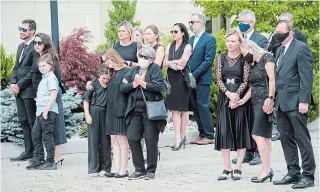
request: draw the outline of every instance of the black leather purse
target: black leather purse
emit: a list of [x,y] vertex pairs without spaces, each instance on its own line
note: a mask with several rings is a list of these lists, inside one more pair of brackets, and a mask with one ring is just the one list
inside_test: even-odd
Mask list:
[[150,102],[146,101],[146,99],[143,90],[140,85],[140,89],[142,93],[143,98],[146,104],[146,106],[147,116],[149,120],[166,120],[168,116],[167,111],[164,100]]

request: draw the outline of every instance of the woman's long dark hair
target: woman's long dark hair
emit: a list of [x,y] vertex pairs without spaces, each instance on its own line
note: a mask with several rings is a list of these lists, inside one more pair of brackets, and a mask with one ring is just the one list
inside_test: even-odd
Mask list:
[[34,36],[37,37],[38,37],[43,41],[44,47],[42,51],[42,54],[40,55],[49,54],[53,60],[54,63],[57,64],[58,64],[59,58],[59,56],[56,51],[53,45],[51,38],[47,34],[43,33],[39,33]]
[[182,23],[176,23],[172,26],[177,26],[179,27],[181,32],[184,33],[183,38],[182,44],[188,44],[189,38],[188,30],[187,30],[186,26]]

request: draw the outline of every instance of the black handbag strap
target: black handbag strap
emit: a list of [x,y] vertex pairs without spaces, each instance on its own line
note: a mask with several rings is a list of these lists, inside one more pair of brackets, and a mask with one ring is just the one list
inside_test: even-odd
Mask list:
[[142,88],[143,87],[139,86],[143,97],[144,101],[147,102]]

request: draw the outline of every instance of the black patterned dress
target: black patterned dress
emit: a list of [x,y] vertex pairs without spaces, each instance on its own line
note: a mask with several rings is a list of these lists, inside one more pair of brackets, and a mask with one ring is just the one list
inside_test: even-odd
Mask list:
[[260,61],[254,64],[251,68],[249,72],[249,81],[251,88],[251,100],[253,108],[253,112],[254,122],[253,127],[252,134],[255,135],[267,138],[272,138],[272,123],[268,121],[268,115],[264,112],[262,108],[264,104],[264,101],[268,98],[269,94],[268,85],[269,81],[267,73],[265,69],[265,63],[269,62],[275,63],[274,57],[271,54],[267,53],[261,57]]
[[225,94],[226,91],[235,92],[239,94],[241,99],[244,95],[248,88],[248,78],[250,66],[246,65],[242,62],[242,56],[240,55],[236,58],[229,58],[227,54],[223,53],[217,57],[216,72],[216,77],[217,83],[219,87],[218,102],[217,113],[217,121],[215,139],[215,150],[227,149],[231,149],[233,151],[244,148],[251,149],[252,147],[252,140],[250,137],[250,114],[248,114],[251,106],[247,103],[238,107],[234,109],[229,108],[229,100]]

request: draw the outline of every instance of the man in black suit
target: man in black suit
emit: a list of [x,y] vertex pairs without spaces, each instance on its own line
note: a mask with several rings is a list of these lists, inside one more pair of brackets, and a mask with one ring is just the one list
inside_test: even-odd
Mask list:
[[[309,132],[307,126],[307,114],[312,98],[313,71],[312,66],[313,60],[311,52],[306,44],[294,38],[292,27],[289,23],[280,21],[276,27],[277,37],[281,43],[281,47],[278,48],[276,52],[276,69],[275,73],[276,81],[276,88],[277,92],[275,104],[275,109],[277,113],[277,122],[279,126],[281,135],[280,138],[286,161],[288,172],[286,176],[282,180],[274,182],[274,185],[281,185],[290,184],[296,182],[292,187],[293,189],[313,187],[314,186],[315,162],[312,144]],[[303,172],[301,177],[299,162],[298,146],[301,154]]]
[[10,81],[10,87],[12,91],[16,97],[16,101],[19,121],[21,124],[23,131],[24,139],[25,151],[21,153],[18,157],[9,159],[12,161],[20,161],[32,158],[33,154],[33,147],[31,135],[31,130],[34,124],[36,113],[36,108],[35,99],[37,90],[32,86],[32,78],[28,78],[27,75],[31,70],[33,65],[37,65],[37,61],[39,54],[35,51],[34,47],[33,38],[35,34],[37,25],[34,20],[28,19],[24,20],[19,28],[20,33],[20,37],[24,42],[19,45],[16,56],[16,62],[14,67],[12,73]]
[[[301,32],[298,29],[294,28],[294,19],[293,15],[289,12],[284,12],[278,17],[278,21],[282,21],[286,22],[293,28],[294,34],[295,39],[296,39],[305,43],[306,45],[307,43],[307,39],[305,35]],[[277,49],[277,48],[281,46],[281,42],[278,39],[276,35],[273,35],[270,43],[268,47],[268,51],[272,53],[275,57],[275,53]],[[278,131],[272,138],[272,141],[280,140],[280,135],[279,126],[276,126],[276,127]]]
[[206,32],[205,29],[206,19],[204,15],[200,14],[193,14],[189,23],[191,29],[195,35],[189,39],[189,44],[192,45],[193,49],[192,55],[190,57],[188,62],[193,76],[196,80],[197,84],[197,88],[194,90],[190,90],[190,102],[192,110],[193,110],[195,119],[198,125],[199,136],[196,140],[191,142],[191,144],[205,145],[214,143],[214,133],[211,114],[209,109],[210,101],[210,86],[213,80],[212,77],[212,64],[215,57],[216,49],[216,41],[214,37]]

